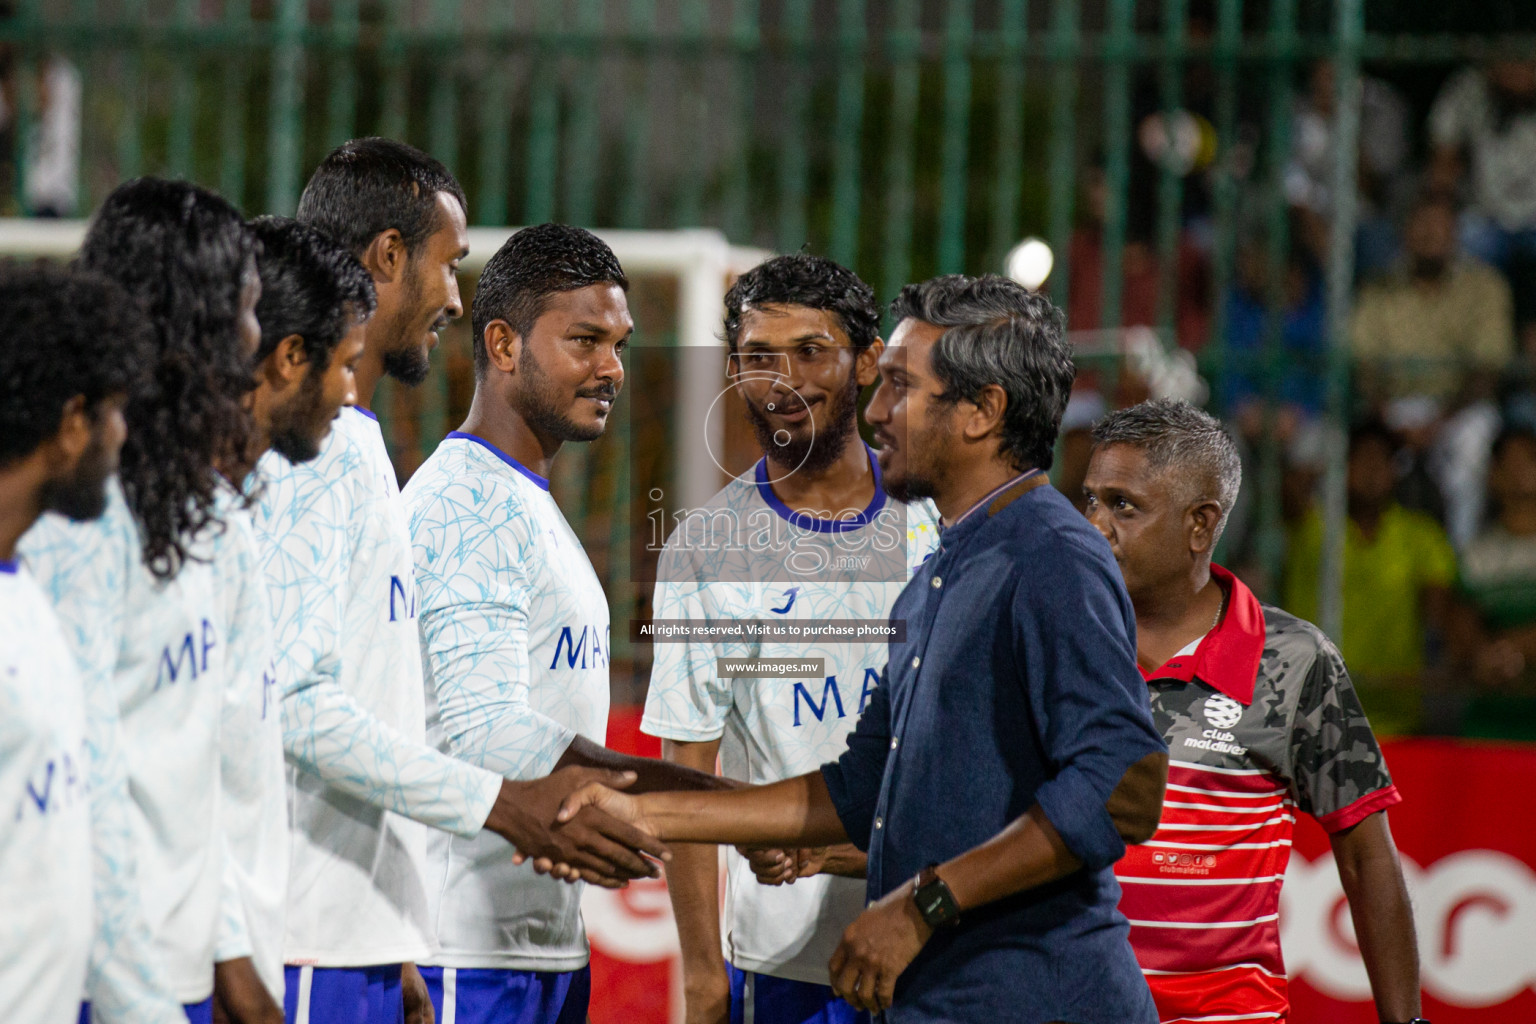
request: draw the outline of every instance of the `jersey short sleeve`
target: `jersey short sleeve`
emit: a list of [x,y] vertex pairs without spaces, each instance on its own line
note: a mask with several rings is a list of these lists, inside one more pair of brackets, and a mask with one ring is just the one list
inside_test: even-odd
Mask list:
[[[675,741],[696,742],[719,739],[723,733],[734,697],[730,681],[718,678],[716,661],[717,657],[753,657],[752,645],[744,642],[668,641],[658,638],[641,727],[648,734]],[[682,581],[679,577],[662,572],[655,588],[653,603],[655,620],[681,620],[701,624],[708,620],[723,618],[720,606],[735,588],[734,584]]]
[[1317,651],[1300,695],[1290,737],[1291,776],[1298,808],[1315,817],[1331,833],[1350,827],[1371,813],[1400,802],[1380,749],[1336,647],[1320,633],[1316,633]]

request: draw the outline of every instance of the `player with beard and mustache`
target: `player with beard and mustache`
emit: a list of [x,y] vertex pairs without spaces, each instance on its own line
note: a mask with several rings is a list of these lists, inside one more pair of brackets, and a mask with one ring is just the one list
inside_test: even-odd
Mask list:
[[[417,470],[404,491],[420,587],[419,620],[428,688],[436,700],[428,731],[448,752],[511,778],[535,778],[571,766],[633,771],[637,790],[719,787],[715,776],[604,749],[609,699],[609,608],[602,585],[549,490],[550,467],[563,444],[600,438],[625,378],[621,356],[633,331],[624,272],[606,244],[581,228],[547,223],[516,232],[485,265],[474,298],[476,392],[468,417]],[[459,838],[439,833],[429,846],[428,885],[439,950],[421,967],[439,1019],[469,1024],[514,1020],[537,1024],[580,1024],[585,1021],[591,982],[578,886],[567,886],[514,863],[505,844],[493,837]]]
[[[886,489],[894,496],[929,494],[944,517],[943,543],[915,572],[890,609],[884,668],[838,758],[797,776],[727,792],[625,794],[594,787],[567,800],[562,816],[596,804],[668,841],[766,845],[854,842],[867,852],[868,904],[846,928],[825,969],[835,995],[894,1024],[990,1024],[997,1021],[1111,1021],[1153,1024],[1159,1017],[1130,947],[1111,868],[1129,843],[1144,842],[1156,829],[1167,773],[1168,747],[1154,727],[1136,668],[1133,611],[1108,546],[1045,477],[1075,372],[1061,314],[1048,300],[1002,278],[953,275],[906,287],[892,306],[897,325],[878,363],[882,379],[864,412],[886,446],[878,455]],[[740,697],[714,683],[732,667],[730,656],[689,659],[689,686],[675,687],[668,712],[697,690],[719,720],[740,706]],[[794,699],[801,728],[847,714],[849,680],[828,678],[819,702],[791,679],[772,680],[784,704]],[[697,715],[696,737],[708,737],[709,719]],[[782,873],[813,882],[791,861]],[[780,1019],[825,1020],[825,1015],[805,1013]],[[738,957],[743,944],[734,928],[730,945]],[[753,985],[758,1010],[768,992]],[[760,604],[745,615],[766,619]]]
[[370,403],[385,372],[409,384],[423,378],[437,329],[462,313],[455,268],[467,252],[466,201],[461,186],[440,162],[406,145],[380,138],[346,142],[324,159],[304,190],[296,218],[329,236],[356,256],[373,279],[378,307],[364,328],[364,350],[356,371],[356,405],[342,412],[314,460],[298,464],[273,451],[259,460],[257,527],[266,544],[265,575],[271,589],[293,832],[285,944],[287,1018],[295,1024],[395,1024],[403,1008],[412,1021],[428,1011],[425,988],[412,963],[435,949],[424,878],[429,826],[469,838],[489,829],[514,846],[501,855],[569,875],[574,867],[614,885],[656,871],[635,849],[661,854],[665,848],[602,814],[583,821],[576,830],[551,831],[560,797],[593,773],[579,769],[519,782],[441,752],[426,742],[426,711],[411,542],[393,466]]
[[6,926],[0,934],[0,981],[8,995],[8,1016],[42,1024],[74,1024],[80,1013],[94,933],[92,826],[107,800],[124,800],[122,790],[89,791],[89,765],[98,752],[89,728],[82,679],[61,623],[30,570],[16,561],[17,541],[45,511],[78,521],[97,519],[107,507],[106,482],[116,472],[127,429],[123,409],[151,360],[148,326],[127,292],[107,278],[50,265],[2,264],[0,272],[0,428],[0,780],[0,788],[19,796],[0,849],[0,878],[6,879]]
[[[656,619],[807,621],[849,619],[884,621],[911,573],[937,545],[936,514],[929,503],[887,503],[875,454],[858,436],[859,394],[877,378],[879,310],[872,290],[851,271],[822,257],[800,254],[771,259],[741,277],[726,297],[725,333],[733,379],[765,457],[752,471],[731,482],[698,514],[685,514],[662,555],[654,601]],[[729,859],[725,928],[730,964],[722,960],[716,849],[699,845],[678,847],[667,877],[682,944],[687,1020],[692,1024],[749,1018],[769,1024],[866,1020],[827,986],[826,964],[842,932],[863,906],[865,856],[850,843],[815,849],[749,852]],[[719,754],[727,777],[766,784],[801,774],[838,755],[877,683],[886,657],[883,638],[842,642],[658,643],[643,722],[644,731],[662,738],[664,758],[703,771],[713,771]],[[824,666],[815,682],[765,678],[719,679],[715,658],[819,657]],[[814,874],[790,889],[757,885],[753,871],[771,885]],[[773,538],[752,557],[741,556],[758,535]]]
[[248,950],[233,952],[224,944],[224,878],[229,862],[219,814],[222,774],[221,724],[226,697],[240,680],[230,646],[218,554],[230,500],[217,467],[243,449],[251,424],[242,403],[251,388],[250,360],[261,335],[254,313],[260,290],[253,240],[239,212],[222,198],[190,183],[144,178],[122,184],[109,195],[88,228],[76,265],[109,276],[133,296],[153,331],[145,362],[150,384],[128,402],[119,477],[101,518],[84,524],[46,515],[21,540],[21,554],[54,605],[82,672],[92,750],[91,792],[128,795],[96,827],[98,937],[88,989],[89,1013],[102,1022],[208,1021],[217,977],[235,978],[249,997],[227,1006],[233,1021],[270,1021],[281,1011],[256,978]]
[[355,372],[364,350],[364,333],[378,303],[372,279],[354,255],[315,229],[288,218],[261,217],[250,224],[263,249],[258,261],[263,289],[256,311],[263,335],[256,354],[256,387],[250,399],[254,422],[253,455],[257,458],[269,448],[296,464],[315,459],[341,409],[356,402]]
[[216,541],[214,559],[225,604],[226,650],[235,678],[221,728],[221,810],[231,862],[226,922],[236,922],[221,942],[222,957],[249,956],[256,978],[224,970],[216,974],[216,1000],[229,1019],[239,1018],[235,1008],[250,1003],[257,980],[271,997],[275,1017],[284,990],[283,933],[289,863],[286,778],[281,716],[274,690],[280,684],[273,667],[271,606],[262,567],[266,560],[248,505],[235,488],[245,488],[250,467],[270,448],[296,464],[315,458],[341,408],[355,401],[354,368],[363,350],[362,330],[375,306],[373,281],[353,255],[319,232],[289,219],[262,217],[248,225],[261,249],[257,262],[262,288],[255,312],[262,328],[255,356],[255,386],[245,398],[253,422],[243,458],[229,459],[220,467],[229,483],[220,513],[225,528]]

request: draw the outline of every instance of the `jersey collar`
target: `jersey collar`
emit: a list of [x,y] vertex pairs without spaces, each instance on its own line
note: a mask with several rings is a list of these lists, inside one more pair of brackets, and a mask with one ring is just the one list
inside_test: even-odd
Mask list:
[[1245,706],[1252,703],[1265,637],[1265,621],[1261,605],[1249,589],[1230,572],[1213,563],[1211,567],[1212,575],[1228,594],[1227,607],[1219,623],[1201,642],[1194,654],[1174,657],[1157,669],[1143,674],[1147,681],[1170,680],[1189,682],[1197,679]]
[[881,471],[874,451],[866,443],[865,448],[872,470],[874,482],[874,496],[869,505],[855,516],[826,519],[806,514],[789,508],[772,489],[766,456],[755,465],[754,480],[761,498],[775,513],[797,527],[820,533],[840,533],[858,529],[871,523],[884,506],[886,501]]
[[462,439],[480,445],[527,479],[546,492],[550,490],[549,480],[534,472],[516,459],[485,439],[471,433],[456,430],[448,433],[444,439]]

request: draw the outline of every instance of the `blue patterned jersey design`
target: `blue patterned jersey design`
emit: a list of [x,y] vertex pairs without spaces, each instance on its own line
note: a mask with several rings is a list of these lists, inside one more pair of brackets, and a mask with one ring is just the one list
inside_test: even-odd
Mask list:
[[[938,547],[938,515],[928,501],[904,504],[885,499],[871,452],[877,495],[869,508],[829,524],[790,512],[772,491],[764,462],[730,483],[700,510],[681,516],[661,556],[653,603],[655,620],[793,623],[804,626],[836,619],[883,623],[911,574]],[[658,638],[642,724],[646,733],[675,741],[719,740],[723,773],[759,785],[811,772],[842,753],[848,736],[877,686],[887,659],[885,641],[846,639],[795,643],[756,639],[672,642]],[[758,885],[745,860],[730,850],[723,942],[728,960],[742,970],[825,985],[827,964],[844,928],[864,906],[865,885],[859,880],[819,876],[776,888]],[[719,659],[820,658],[822,673],[814,678],[721,678],[716,664]]]
[[7,1019],[45,1024],[72,1024],[77,1019],[92,946],[91,818],[84,696],[77,667],[48,601],[23,567],[0,561],[0,907],[0,983],[5,989]]
[[283,685],[282,715],[293,815],[285,959],[324,966],[397,962],[425,957],[433,948],[421,875],[427,832],[418,822],[466,835],[477,834],[490,812],[502,780],[495,774],[444,755],[425,743],[425,702],[416,624],[417,594],[400,494],[378,424],[366,411],[344,408],[316,460],[297,466],[274,452],[262,457],[255,482],[261,500],[254,520],[265,544],[265,566],[275,625],[276,672]]
[[[454,432],[416,472],[404,490],[421,594],[419,621],[433,715],[430,732],[445,750],[512,778],[529,779],[548,774],[576,734],[604,743],[609,701],[609,611],[603,590],[580,544],[547,489],[547,482],[486,442]],[[443,835],[430,841],[429,878],[440,950],[429,962],[448,967],[567,971],[586,965],[588,952],[579,909],[581,886],[554,881],[511,863],[509,845],[496,836],[465,839]]]
[[82,672],[91,747],[99,932],[89,992],[100,1020],[171,1020],[173,1004],[197,1002],[210,996],[225,853],[219,830],[219,738],[226,655],[209,534],[192,541],[189,558],[171,582],[158,581],[142,562],[138,530],[115,482],[102,518],[81,524],[47,514],[21,539],[20,552],[56,610]]
[[227,848],[222,914],[216,958],[218,962],[250,956],[263,983],[280,1004],[284,989],[282,945],[289,859],[285,762],[282,743],[281,696],[274,662],[272,617],[260,546],[243,499],[227,488],[220,496],[220,514],[227,526],[215,541],[215,558],[229,667],[221,730],[221,805],[223,837]]

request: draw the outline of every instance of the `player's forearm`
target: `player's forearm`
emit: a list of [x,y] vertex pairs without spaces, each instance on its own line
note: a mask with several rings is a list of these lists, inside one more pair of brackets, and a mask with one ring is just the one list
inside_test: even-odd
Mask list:
[[429,746],[411,741],[364,709],[333,681],[322,681],[290,690],[282,699],[283,737],[287,761],[350,796],[425,824],[468,837],[478,835],[494,805],[503,781],[499,775],[453,758]]
[[719,870],[718,847],[710,844],[681,844],[673,848],[673,860],[666,868],[667,887],[678,929],[685,983],[700,984],[711,975],[724,975],[719,916]]
[[801,776],[764,786],[750,786],[724,792],[656,792],[637,798],[648,824],[663,841],[719,843],[754,846],[818,846],[850,841],[838,816],[820,771]]
[[1082,863],[1067,847],[1056,830],[1037,805],[990,840],[939,866],[937,872],[949,887],[962,912],[967,911],[1063,877],[1082,867]]
[[1379,1018],[1386,1021],[1405,1021],[1418,1017],[1421,1012],[1417,947],[1410,902],[1385,812],[1376,812],[1349,829],[1331,836],[1339,877],[1349,903],[1361,954],[1371,983]]
[[572,765],[635,772],[638,780],[627,790],[635,794],[676,790],[719,790],[737,788],[740,784],[706,771],[669,761],[624,754],[599,745],[577,735],[557,762],[557,768]]

